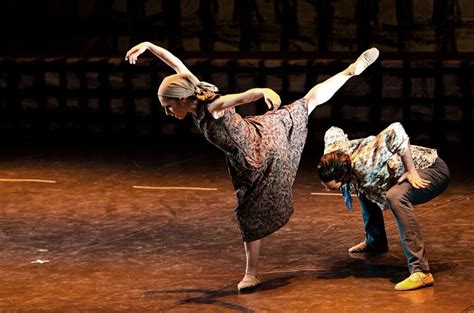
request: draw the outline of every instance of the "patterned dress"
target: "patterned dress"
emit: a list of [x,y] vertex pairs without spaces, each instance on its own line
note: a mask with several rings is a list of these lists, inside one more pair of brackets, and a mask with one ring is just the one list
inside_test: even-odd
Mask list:
[[225,110],[222,116],[216,119],[210,114],[205,103],[199,103],[194,120],[196,125],[208,141],[216,146],[225,153],[228,168],[237,197],[237,205],[235,209],[235,213],[244,242],[248,242],[260,239],[271,234],[286,224],[293,212],[293,205],[292,188],[296,175],[307,134],[307,127],[308,117],[306,100],[302,99],[291,104],[258,116],[242,117],[233,108]]

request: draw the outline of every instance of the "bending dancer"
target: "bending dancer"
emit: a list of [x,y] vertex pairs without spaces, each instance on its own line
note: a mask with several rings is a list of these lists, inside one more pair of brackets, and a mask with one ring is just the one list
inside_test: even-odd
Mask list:
[[[366,51],[348,68],[314,87],[302,98],[277,110],[280,105],[280,97],[269,88],[254,88],[239,94],[220,95],[216,86],[198,80],[181,61],[168,51],[149,42],[142,42],[128,51],[125,58],[131,64],[135,64],[139,55],[149,50],[178,73],[165,78],[158,89],[158,98],[166,113],[182,120],[190,112],[196,125],[208,141],[222,150],[225,154],[228,167],[237,198],[236,216],[244,243],[246,258],[246,269],[244,278],[237,286],[239,290],[255,287],[260,283],[256,276],[258,259],[261,239],[273,233],[287,223],[293,211],[292,187],[296,174],[307,133],[308,115],[319,105],[329,100],[340,87],[351,77],[359,74],[378,58],[378,50],[374,48]],[[235,106],[250,103],[263,97],[267,105],[274,109],[262,115],[242,118],[235,110]]]
[[350,194],[350,188],[356,192],[361,208],[365,229],[365,240],[349,249],[349,253],[382,253],[388,251],[388,246],[384,224],[382,209],[389,207],[397,222],[401,241],[408,263],[410,276],[395,286],[395,290],[411,290],[433,285],[434,280],[430,270],[421,233],[420,225],[414,213],[413,205],[421,204],[430,201],[446,189],[449,181],[449,169],[434,149],[410,145],[408,136],[400,123],[393,123],[379,134],[362,139],[348,140],[346,135],[340,128],[332,127],[325,133],[325,152],[317,167],[322,184],[328,189],[342,189],[348,210],[352,210]]

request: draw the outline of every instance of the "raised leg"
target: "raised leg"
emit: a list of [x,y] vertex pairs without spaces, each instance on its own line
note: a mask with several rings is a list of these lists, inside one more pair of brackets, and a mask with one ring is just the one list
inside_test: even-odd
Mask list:
[[308,101],[308,115],[319,105],[324,103],[330,99],[347,81],[350,78],[360,74],[378,58],[379,52],[377,48],[371,48],[362,53],[354,63],[353,63],[347,68],[341,72],[316,85],[307,93],[305,97]]

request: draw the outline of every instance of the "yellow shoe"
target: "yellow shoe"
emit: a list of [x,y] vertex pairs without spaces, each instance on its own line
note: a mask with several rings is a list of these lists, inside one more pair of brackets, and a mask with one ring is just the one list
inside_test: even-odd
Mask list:
[[400,291],[405,291],[418,289],[426,286],[430,286],[434,284],[434,279],[431,273],[416,272],[411,274],[408,278],[399,283],[395,285],[395,290]]
[[254,274],[246,274],[240,283],[239,283],[237,287],[238,291],[244,291],[249,290],[257,286],[261,283]]

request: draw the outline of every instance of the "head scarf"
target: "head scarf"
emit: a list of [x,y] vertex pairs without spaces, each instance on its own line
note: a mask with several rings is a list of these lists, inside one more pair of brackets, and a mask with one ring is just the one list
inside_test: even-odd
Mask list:
[[160,85],[158,91],[158,96],[163,96],[173,98],[186,98],[190,96],[196,96],[207,92],[211,92],[218,93],[219,91],[217,87],[211,84],[206,82],[202,82],[198,81],[195,77],[186,73],[181,73],[177,74],[171,75],[165,78]]

